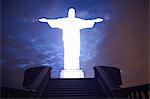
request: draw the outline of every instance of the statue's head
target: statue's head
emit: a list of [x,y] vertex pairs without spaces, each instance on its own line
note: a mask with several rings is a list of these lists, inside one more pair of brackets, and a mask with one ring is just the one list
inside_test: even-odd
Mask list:
[[71,18],[75,18],[75,9],[74,8],[70,8],[68,12],[68,17]]

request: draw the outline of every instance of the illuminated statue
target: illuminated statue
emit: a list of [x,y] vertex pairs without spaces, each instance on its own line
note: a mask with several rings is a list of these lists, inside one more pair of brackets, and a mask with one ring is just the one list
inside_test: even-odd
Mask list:
[[84,78],[84,74],[82,70],[80,68],[80,64],[79,60],[80,54],[80,29],[88,28],[92,28],[96,22],[101,22],[104,20],[100,18],[99,18],[92,20],[85,20],[80,18],[76,18],[75,15],[75,10],[74,8],[70,8],[68,12],[68,17],[64,18],[54,19],[50,19],[42,18],[38,20],[41,22],[47,22],[51,28],[57,28],[62,29],[63,35],[62,40],[63,38],[64,46],[64,70],[61,71],[60,77],[63,78]]

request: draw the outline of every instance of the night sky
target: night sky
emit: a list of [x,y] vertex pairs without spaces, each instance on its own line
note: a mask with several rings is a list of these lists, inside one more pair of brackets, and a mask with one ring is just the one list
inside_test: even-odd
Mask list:
[[70,7],[74,7],[76,10],[76,16],[85,19],[91,19],[99,17],[103,18],[105,20],[101,23],[97,23],[92,29],[85,29],[81,30],[81,55],[80,59],[81,67],[85,72],[85,77],[94,77],[93,66],[111,66],[120,68],[123,82],[123,86],[129,86],[141,84],[148,82],[148,0],[2,0],[2,10],[1,27],[2,31],[1,34],[1,73],[2,77],[1,82],[3,86],[7,86],[14,87],[21,86],[23,78],[23,73],[25,69],[29,68],[43,65],[52,67],[52,78],[58,78],[60,70],[63,69],[63,50],[62,31],[59,29],[53,29],[48,26],[48,24],[38,22],[38,19],[42,17],[51,18],[58,18],[67,17],[67,12]]

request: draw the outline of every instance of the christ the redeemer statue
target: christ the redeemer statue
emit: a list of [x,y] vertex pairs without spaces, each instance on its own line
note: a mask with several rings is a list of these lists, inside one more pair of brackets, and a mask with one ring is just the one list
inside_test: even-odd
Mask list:
[[99,18],[91,20],[86,20],[79,18],[75,17],[75,10],[74,8],[70,8],[68,12],[68,17],[64,18],[54,19],[50,19],[42,18],[38,20],[41,22],[47,22],[51,28],[57,28],[62,29],[63,35],[62,40],[63,38],[64,46],[64,70],[61,70],[60,77],[61,78],[84,78],[84,73],[80,68],[80,59],[79,61],[80,55],[80,29],[88,28],[92,28],[96,22],[101,22],[104,20],[100,18]]

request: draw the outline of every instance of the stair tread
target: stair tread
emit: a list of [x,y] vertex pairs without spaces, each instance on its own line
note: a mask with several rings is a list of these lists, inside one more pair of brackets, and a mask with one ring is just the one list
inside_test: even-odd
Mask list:
[[59,91],[99,91],[101,89],[96,88],[98,89],[96,89],[92,88],[94,89],[90,88],[85,88],[87,89],[83,88],[82,89],[80,88],[71,88],[73,89],[69,88],[53,88],[55,89],[51,88],[44,89],[47,91],[53,91],[51,90],[56,91],[54,90]]
[[92,93],[94,94],[83,93],[81,94],[75,93],[57,93],[59,94],[54,93],[51,93],[47,94],[44,95],[48,96],[100,96],[105,94]]
[[[102,96],[50,96],[51,97],[54,99],[96,99],[105,98]],[[49,96],[45,96],[45,97],[49,97]]]
[[81,99],[80,97],[82,96],[83,97],[90,97],[88,96],[97,97],[101,97],[105,96],[105,95],[97,81],[93,78],[84,78],[86,79],[82,78],[84,79],[50,79],[44,89],[43,94],[42,92],[42,97],[55,97],[60,96],[57,98],[64,97],[71,97],[75,99],[74,97],[79,97]]

